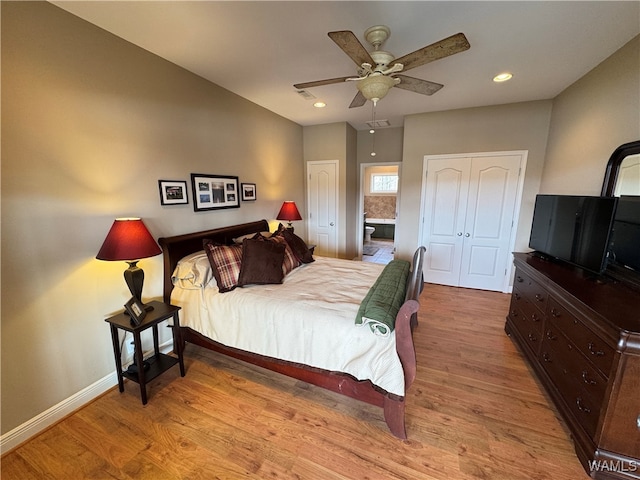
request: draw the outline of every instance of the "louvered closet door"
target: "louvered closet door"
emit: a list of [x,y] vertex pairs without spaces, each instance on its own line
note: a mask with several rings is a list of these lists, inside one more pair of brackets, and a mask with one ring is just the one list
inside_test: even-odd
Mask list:
[[506,276],[509,270],[511,237],[513,233],[513,221],[518,189],[518,181],[522,155],[483,155],[476,157],[455,156],[432,158],[426,157],[426,173],[423,203],[423,225],[422,238],[427,250],[424,273],[427,282],[456,286],[500,291],[504,288]]

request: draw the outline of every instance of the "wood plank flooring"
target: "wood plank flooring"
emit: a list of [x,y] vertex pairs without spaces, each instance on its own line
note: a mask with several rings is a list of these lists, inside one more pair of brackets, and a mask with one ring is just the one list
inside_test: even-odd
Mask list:
[[188,345],[185,356],[187,375],[183,379],[175,367],[149,384],[149,403],[142,407],[137,384],[127,382],[123,395],[115,388],[33,439],[1,458],[2,479],[259,479],[338,479],[581,480],[588,478],[576,458],[569,435],[510,339],[502,331],[510,297],[500,293],[427,285],[421,297],[420,323],[415,335],[418,359],[417,379],[408,392],[406,403],[408,441],[399,441],[388,432],[381,409]]

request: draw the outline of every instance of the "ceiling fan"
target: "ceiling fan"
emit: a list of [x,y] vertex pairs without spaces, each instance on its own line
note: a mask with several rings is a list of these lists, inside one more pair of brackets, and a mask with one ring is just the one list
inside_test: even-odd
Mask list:
[[373,48],[372,52],[367,51],[352,31],[343,31],[329,32],[328,36],[358,65],[357,77],[342,77],[296,84],[293,86],[300,90],[308,88],[350,81],[355,81],[358,92],[348,108],[360,107],[370,100],[375,104],[388,93],[389,88],[395,87],[425,95],[431,95],[441,89],[444,85],[400,74],[399,73],[466,50],[470,48],[470,44],[463,33],[458,33],[396,59],[392,54],[380,49],[390,35],[389,27],[382,25],[369,27],[363,35]]

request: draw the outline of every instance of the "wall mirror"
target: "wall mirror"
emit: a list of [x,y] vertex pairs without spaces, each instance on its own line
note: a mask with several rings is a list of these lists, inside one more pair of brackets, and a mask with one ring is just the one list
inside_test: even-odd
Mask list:
[[640,195],[640,141],[635,141],[621,145],[615,150],[611,156],[607,165],[601,195],[606,196]]
[[[625,217],[620,219],[620,224],[616,224],[617,215],[614,220],[612,248],[609,252],[610,256],[607,271],[611,277],[628,285],[640,291],[640,256],[637,249],[640,225],[637,211],[629,217],[629,209],[624,209]],[[640,197],[640,140],[619,146],[612,154],[607,165],[601,196],[619,196]],[[634,202],[634,200],[625,200],[625,202]]]

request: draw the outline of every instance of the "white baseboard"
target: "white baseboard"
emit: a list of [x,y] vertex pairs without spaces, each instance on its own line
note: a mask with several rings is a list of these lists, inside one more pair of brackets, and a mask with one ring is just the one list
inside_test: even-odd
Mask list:
[[[3,435],[0,438],[0,454],[3,454],[20,445],[80,408],[104,393],[119,383],[115,371],[96,382],[64,400]],[[161,353],[166,353],[172,350],[173,346],[170,339],[168,342],[160,346]]]
[[117,377],[115,371],[89,386],[10,431],[0,437],[0,453],[3,454],[21,444],[62,419],[105,392],[117,384]]

